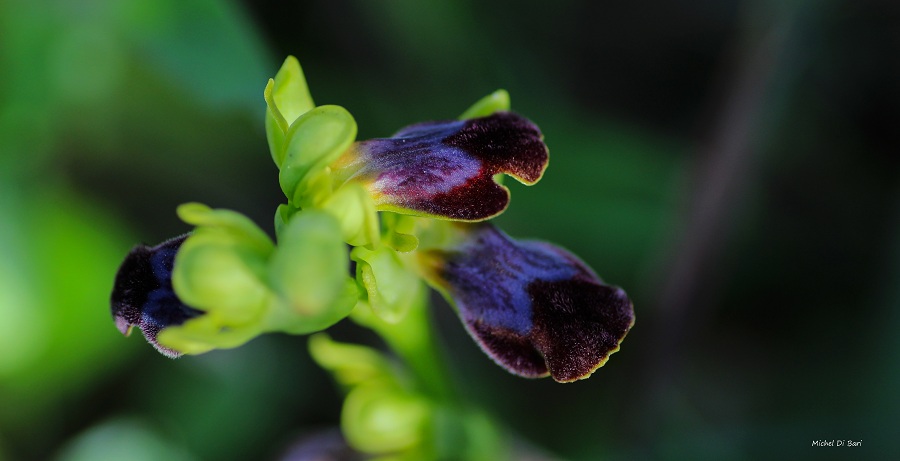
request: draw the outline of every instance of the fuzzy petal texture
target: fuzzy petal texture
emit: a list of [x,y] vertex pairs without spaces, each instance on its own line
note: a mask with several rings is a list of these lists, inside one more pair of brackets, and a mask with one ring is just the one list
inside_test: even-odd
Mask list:
[[175,256],[188,235],[184,235],[169,240],[153,247],[139,245],[132,249],[123,262],[117,274],[111,298],[111,311],[117,327],[123,334],[128,335],[134,326],[139,327],[147,340],[161,353],[172,358],[178,357],[181,353],[161,345],[157,338],[160,331],[166,327],[183,324],[186,320],[202,315],[202,311],[188,307],[176,296],[172,286],[172,272]]
[[567,251],[548,243],[532,241],[517,242],[491,225],[486,223],[466,226],[463,240],[451,250],[434,250],[424,253],[422,260],[428,280],[456,307],[467,330],[485,352],[500,365],[512,373],[531,378],[550,375],[558,382],[569,382],[588,377],[614,353],[634,322],[633,304],[622,289],[607,285],[583,262]]
[[509,205],[509,190],[494,180],[494,175],[507,174],[528,185],[536,183],[541,177],[548,163],[548,151],[539,128],[528,120],[512,112],[498,112],[488,116],[471,119],[420,123],[403,128],[392,137],[357,142],[333,165],[334,173],[339,183],[347,181],[358,181],[368,189],[380,211],[393,211],[398,213],[462,221],[481,221],[500,214]]

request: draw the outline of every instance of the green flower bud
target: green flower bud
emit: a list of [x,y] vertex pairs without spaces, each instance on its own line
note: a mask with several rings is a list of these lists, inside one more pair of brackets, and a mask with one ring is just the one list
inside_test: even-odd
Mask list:
[[279,331],[297,334],[322,330],[347,316],[358,300],[359,291],[355,282],[349,275],[349,258],[337,220],[327,213],[311,210],[293,216],[283,225],[277,249],[266,235],[244,215],[228,210],[213,210],[201,204],[185,204],[178,209],[179,215],[187,222],[198,227],[180,246],[172,274],[172,285],[181,302],[201,311],[202,315],[180,324],[164,328],[158,337],[161,344],[181,353],[201,353],[216,348],[235,347],[266,331]]
[[178,213],[184,221],[198,226],[179,248],[172,274],[172,286],[182,302],[205,313],[200,316],[189,320],[182,325],[165,328],[158,337],[162,344],[182,353],[202,353],[214,348],[237,347],[263,331],[261,321],[272,299],[272,294],[266,284],[268,260],[275,248],[268,236],[246,217],[231,210],[213,210],[204,205],[192,203],[179,206]]
[[345,401],[341,417],[342,430],[349,444],[358,450],[370,453],[387,453],[410,449],[421,444],[427,439],[430,429],[432,406],[430,402],[422,396],[407,392],[397,387],[381,383],[360,385],[349,392]]
[[398,369],[381,353],[365,346],[338,343],[322,332],[310,338],[310,353],[319,365],[333,373],[335,377],[349,392],[342,411],[342,429],[349,444],[357,450],[373,454],[388,454],[402,456],[406,459],[427,459],[431,457],[408,457],[424,448],[423,444],[429,440],[433,425],[434,403],[421,394],[408,388],[409,381],[398,376]]
[[245,216],[229,210],[212,210],[201,204],[188,204],[180,206],[177,213],[187,222],[199,226],[184,243],[179,251],[173,273],[173,285],[179,297],[184,303],[209,313],[214,312],[229,325],[242,325],[259,318],[267,302],[268,289],[265,283],[267,259],[275,248],[269,238]]

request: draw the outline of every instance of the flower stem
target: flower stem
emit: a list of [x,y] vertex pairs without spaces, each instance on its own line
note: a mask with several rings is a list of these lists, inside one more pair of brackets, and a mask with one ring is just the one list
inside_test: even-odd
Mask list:
[[406,316],[397,323],[388,323],[372,315],[355,315],[354,319],[378,333],[403,362],[409,367],[422,391],[442,403],[448,403],[456,401],[458,397],[453,389],[451,380],[435,340],[436,336],[429,311],[428,290],[421,286],[413,290],[416,301]]

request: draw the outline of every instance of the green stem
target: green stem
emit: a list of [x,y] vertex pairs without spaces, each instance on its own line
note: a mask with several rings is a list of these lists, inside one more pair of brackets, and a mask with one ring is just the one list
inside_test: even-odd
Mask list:
[[457,401],[458,397],[453,389],[450,377],[435,339],[436,337],[428,307],[428,290],[423,287],[415,290],[416,301],[406,316],[399,323],[388,323],[374,317],[366,319],[364,324],[379,334],[393,351],[408,365],[424,391],[440,402],[447,403]]
[[437,343],[428,301],[429,290],[422,288],[416,291],[417,300],[403,320],[393,324],[385,322],[373,315],[364,318],[354,317],[357,321],[377,332],[413,373],[422,392],[432,397],[438,405],[435,410],[435,441],[436,459],[448,459],[474,461],[493,461],[509,459],[507,440],[501,429],[483,412],[467,405],[456,392]]

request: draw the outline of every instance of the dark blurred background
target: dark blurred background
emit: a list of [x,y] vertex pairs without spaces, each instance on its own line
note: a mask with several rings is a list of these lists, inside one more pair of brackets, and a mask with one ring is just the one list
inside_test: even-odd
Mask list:
[[[607,282],[624,287],[633,299],[638,320],[619,353],[589,380],[568,385],[519,379],[500,369],[477,349],[443,300],[433,303],[448,363],[463,393],[532,445],[565,460],[681,459],[890,459],[900,453],[896,438],[900,409],[900,82],[900,4],[893,1],[690,2],[474,1],[443,2],[338,0],[236,2],[223,0],[41,1],[5,0],[0,9],[0,460],[275,460],[303,434],[336,425],[342,400],[330,377],[309,361],[305,338],[271,334],[240,348],[172,361],[160,356],[139,337],[123,339],[110,321],[108,298],[117,265],[135,242],[156,243],[189,229],[173,214],[176,205],[190,200],[240,210],[271,232],[274,208],[283,201],[263,133],[263,87],[288,53],[299,57],[317,104],[342,104],[357,118],[360,138],[384,136],[411,122],[455,117],[479,98],[501,87],[510,91],[514,109],[535,121],[544,131],[553,161],[539,186],[512,185],[513,204],[497,221],[510,235],[551,240],[581,255]],[[379,344],[353,324],[339,324],[334,334],[339,339]],[[862,440],[860,448],[811,447],[813,440]]]

